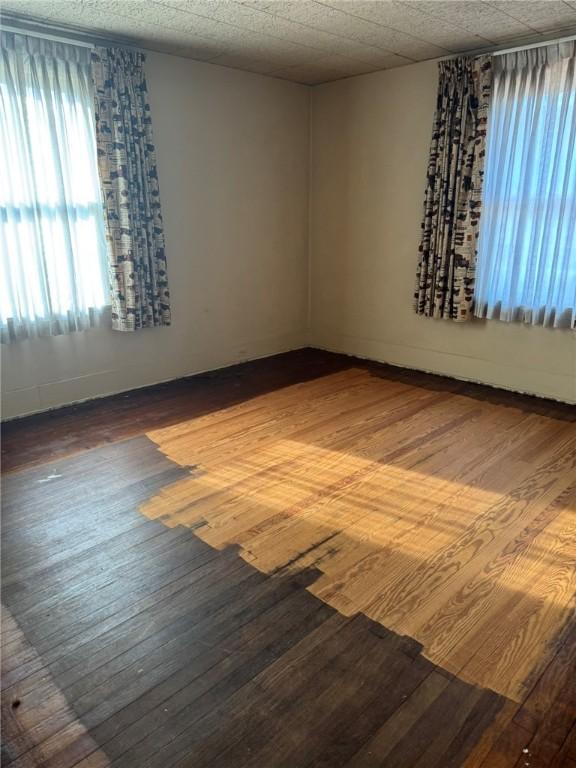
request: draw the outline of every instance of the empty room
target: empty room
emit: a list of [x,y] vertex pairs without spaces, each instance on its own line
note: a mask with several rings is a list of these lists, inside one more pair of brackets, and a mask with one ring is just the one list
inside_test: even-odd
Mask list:
[[7,768],[576,768],[576,0],[2,0],[0,11],[0,204],[2,728],[1,765]]

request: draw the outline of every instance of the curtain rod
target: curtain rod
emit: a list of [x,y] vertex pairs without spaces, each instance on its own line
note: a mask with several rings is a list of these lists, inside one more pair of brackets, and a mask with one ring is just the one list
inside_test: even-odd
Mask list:
[[550,40],[542,41],[536,43],[499,50],[493,52],[493,55],[502,55],[528,49],[543,47],[554,44],[558,44],[566,42],[576,41],[576,34],[574,34],[569,36],[560,38],[554,38]]
[[63,43],[80,47],[91,48],[95,47],[94,43],[84,41],[35,31],[11,25],[2,24],[1,29],[7,32],[27,35],[32,37],[36,37],[56,42]]
[[514,47],[503,49],[477,49],[472,51],[455,54],[450,54],[435,60],[439,61],[443,61],[464,56],[473,56],[483,54],[488,55],[499,56],[514,52],[542,47],[567,42],[576,41],[576,34],[560,38],[553,37],[543,41],[539,41],[531,44],[525,44]]
[[[7,24],[2,20],[0,24],[0,30],[18,34],[24,34],[30,36],[81,47],[93,48],[99,45],[113,44],[121,47],[128,48],[142,52],[144,50],[135,44],[86,32],[65,29],[49,25],[46,31],[39,27],[40,21],[7,17]],[[8,14],[3,14],[5,19]]]

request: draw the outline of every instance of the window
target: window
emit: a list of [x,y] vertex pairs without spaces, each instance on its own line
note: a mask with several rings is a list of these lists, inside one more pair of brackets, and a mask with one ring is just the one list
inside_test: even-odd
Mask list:
[[104,307],[109,304],[109,296],[103,211],[97,166],[93,97],[91,89],[89,49],[3,32],[1,40],[0,83],[0,153],[11,162],[0,164],[1,253],[0,258],[0,325],[3,341],[69,332],[96,324]]
[[487,137],[487,151],[475,294],[475,314],[479,316],[561,327],[576,327],[576,43],[564,43],[495,57],[493,91]]

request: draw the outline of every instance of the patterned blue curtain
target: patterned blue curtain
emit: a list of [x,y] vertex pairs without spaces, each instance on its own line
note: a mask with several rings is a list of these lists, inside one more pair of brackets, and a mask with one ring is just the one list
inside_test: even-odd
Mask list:
[[488,109],[491,94],[492,66],[490,57],[467,58],[463,57],[439,63],[439,80],[437,101],[429,160],[414,304],[416,313],[430,317],[465,321],[472,317],[477,249],[480,219]]
[[98,163],[103,197],[112,286],[112,325],[115,330],[126,331],[170,324],[170,305],[163,229],[155,151],[144,69],[144,55],[138,52],[119,48],[96,48],[92,53],[92,74],[94,85]]

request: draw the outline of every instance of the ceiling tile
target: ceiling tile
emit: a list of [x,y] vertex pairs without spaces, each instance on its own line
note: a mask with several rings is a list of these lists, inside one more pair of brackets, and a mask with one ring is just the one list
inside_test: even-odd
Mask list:
[[392,0],[385,2],[375,2],[371,0],[322,0],[322,4],[327,5],[348,14],[397,30],[447,49],[459,51],[477,48],[487,44],[487,40],[462,28],[452,26],[441,20],[427,14],[408,3]]
[[308,85],[314,85],[344,78],[349,75],[341,70],[332,70],[328,68],[321,68],[303,65],[298,67],[294,67],[278,70],[272,73],[273,76]]
[[515,0],[490,0],[487,4],[508,15],[523,22],[532,28],[542,32],[565,28],[576,27],[576,8],[572,7],[562,0],[523,0],[519,2]]
[[212,60],[212,63],[227,67],[241,69],[262,74],[269,74],[277,68],[274,64],[267,60],[263,59],[257,59],[246,54],[236,53],[223,53]]
[[64,3],[57,5],[51,0],[2,0],[1,9],[3,14],[7,12],[21,15],[27,17],[47,19],[54,18],[58,18],[58,12],[61,11],[61,15],[65,17],[69,13],[73,13],[75,10],[70,3]]
[[[237,3],[223,4],[223,12],[212,11],[212,17],[201,16],[162,4],[167,14],[164,22],[182,29],[217,37],[233,44],[237,39],[244,41],[249,39],[273,50],[291,51],[298,60],[310,57],[315,53],[319,56],[327,51],[337,51],[339,38],[320,31],[304,28],[299,25],[271,15],[244,9]],[[241,9],[238,17],[233,16],[231,5]],[[213,3],[214,7],[220,3]]]
[[357,17],[320,3],[295,3],[296,7],[288,6],[283,2],[278,2],[278,10],[275,4],[272,8],[280,15],[284,15],[312,27],[320,29],[328,29],[333,33],[374,46],[384,48],[395,53],[399,53],[410,58],[429,58],[445,54],[446,50],[440,47],[400,31],[372,23],[364,19]]
[[273,4],[273,0],[240,0],[241,4],[259,10],[265,10]]
[[314,67],[340,71],[349,75],[357,75],[375,71],[380,68],[378,66],[337,55],[330,55],[314,63]]
[[[451,0],[407,0],[409,5],[429,15],[442,20],[449,24],[457,26],[479,35],[493,42],[497,42],[509,36],[516,36],[530,32],[531,28],[522,22],[479,0],[459,0],[455,2]],[[514,0],[520,4],[523,0]]]
[[2,9],[9,19],[34,20],[70,30],[87,32],[105,39],[137,43],[143,47],[170,52],[222,65],[310,83],[323,82],[375,70],[401,66],[412,61],[439,57],[446,54],[488,49],[494,45],[517,45],[576,30],[576,0],[3,0]]

